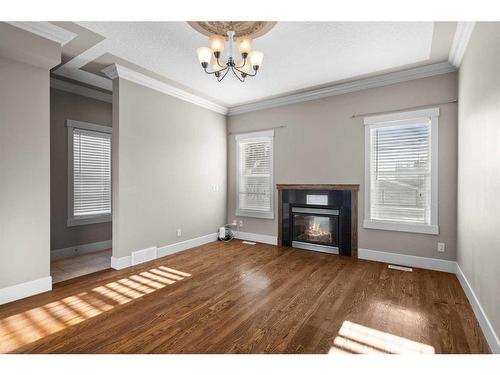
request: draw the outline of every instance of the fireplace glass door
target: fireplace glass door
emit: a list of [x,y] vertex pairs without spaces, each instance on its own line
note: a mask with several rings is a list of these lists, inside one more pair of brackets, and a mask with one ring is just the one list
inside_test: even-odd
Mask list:
[[338,246],[338,222],[339,218],[337,210],[319,209],[294,207],[292,211],[293,219],[293,228],[292,241],[307,243],[318,245],[336,247]]

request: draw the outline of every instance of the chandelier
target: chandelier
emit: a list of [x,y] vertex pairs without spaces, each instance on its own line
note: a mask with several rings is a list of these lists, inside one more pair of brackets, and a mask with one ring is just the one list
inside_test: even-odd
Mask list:
[[228,51],[226,61],[222,61],[222,53],[225,49],[226,39],[223,35],[213,34],[209,37],[209,47],[201,47],[197,49],[198,58],[205,73],[215,76],[218,82],[222,81],[230,71],[237,77],[239,81],[244,82],[247,77],[254,77],[261,66],[264,54],[260,51],[252,51],[253,40],[248,36],[240,36],[236,38],[236,44],[239,51],[240,58],[235,59],[234,54],[234,50],[235,32],[231,30],[227,32]]

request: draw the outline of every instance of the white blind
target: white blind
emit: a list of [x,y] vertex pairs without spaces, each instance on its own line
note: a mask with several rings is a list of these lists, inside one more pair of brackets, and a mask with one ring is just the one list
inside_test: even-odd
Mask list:
[[74,217],[81,217],[91,215],[103,215],[111,213],[111,134],[75,128],[73,130],[73,213]]
[[244,139],[238,141],[239,155],[239,165],[238,169],[239,173],[238,188],[239,186],[238,208],[242,210],[248,210],[266,212],[272,211],[271,195],[272,193],[272,151],[273,137],[260,137]]
[[370,131],[370,179],[371,183],[370,198],[370,220],[388,221],[412,224],[430,224],[431,218],[431,164],[430,160],[431,152],[430,120],[424,120],[406,121],[404,125],[384,126],[377,127],[376,124]]

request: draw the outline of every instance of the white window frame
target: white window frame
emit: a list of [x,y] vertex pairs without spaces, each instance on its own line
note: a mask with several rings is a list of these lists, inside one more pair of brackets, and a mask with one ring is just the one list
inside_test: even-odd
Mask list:
[[[365,215],[363,223],[363,228],[396,231],[439,235],[438,216],[438,119],[440,111],[438,107],[419,110],[364,117],[365,133],[365,200],[364,204],[365,210]],[[411,224],[394,221],[383,221],[371,219],[370,207],[371,188],[370,157],[371,153],[370,130],[389,126],[409,124],[421,119],[430,120],[430,149],[431,183],[430,224]]]
[[[235,215],[241,217],[248,217],[268,219],[274,219],[274,130],[265,130],[267,131],[262,131],[239,134],[235,136],[236,148],[236,206]],[[270,172],[271,176],[270,180],[270,211],[265,212],[261,211],[244,209],[239,208],[240,175],[239,169],[240,163],[240,141],[243,140],[265,138],[271,137],[271,144],[270,155],[271,159],[270,168]]]
[[74,177],[73,162],[74,157],[73,152],[73,129],[81,129],[98,132],[112,134],[112,128],[110,127],[96,124],[73,120],[67,120],[66,124],[68,136],[68,192],[67,227],[99,223],[110,222],[112,221],[112,213],[108,214],[88,215],[84,217],[75,217],[73,204],[74,196],[74,190],[73,181]]

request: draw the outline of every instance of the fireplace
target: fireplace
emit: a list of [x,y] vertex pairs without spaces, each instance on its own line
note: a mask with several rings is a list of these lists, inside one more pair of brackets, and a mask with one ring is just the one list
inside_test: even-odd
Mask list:
[[305,206],[292,206],[292,247],[328,252],[338,254],[339,210],[323,208],[313,208]]
[[279,194],[278,226],[278,245],[287,246],[347,256],[357,257],[357,193],[360,185],[346,185],[314,184],[302,185],[282,184],[277,186]]

